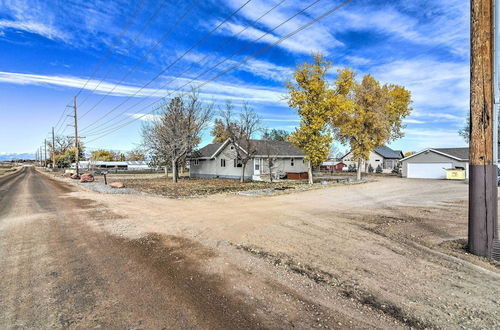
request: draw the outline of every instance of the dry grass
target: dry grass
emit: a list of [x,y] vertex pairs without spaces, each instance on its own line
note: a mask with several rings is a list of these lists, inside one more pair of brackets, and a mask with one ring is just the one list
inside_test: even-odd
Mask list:
[[110,176],[109,181],[120,181],[130,188],[149,193],[157,194],[174,198],[192,197],[231,192],[236,192],[271,188],[280,191],[287,189],[300,189],[308,186],[305,181],[283,181],[271,183],[267,182],[251,182],[241,183],[237,180],[221,179],[181,178],[178,183],[170,182],[171,178],[167,181],[165,177],[152,176],[151,178],[126,176],[114,177]]
[[16,168],[10,165],[1,165],[0,168],[0,176],[5,174],[16,170]]

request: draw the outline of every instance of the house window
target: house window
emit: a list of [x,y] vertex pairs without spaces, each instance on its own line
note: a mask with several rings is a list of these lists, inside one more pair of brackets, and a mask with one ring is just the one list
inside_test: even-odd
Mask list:
[[199,161],[200,160],[197,159],[193,160],[193,165],[197,166],[198,164],[199,166]]
[[291,158],[291,162],[290,165],[293,166],[294,166],[294,158]]
[[221,159],[221,167],[226,167],[226,160],[225,159]]
[[234,167],[242,167],[242,164],[241,159],[234,159]]

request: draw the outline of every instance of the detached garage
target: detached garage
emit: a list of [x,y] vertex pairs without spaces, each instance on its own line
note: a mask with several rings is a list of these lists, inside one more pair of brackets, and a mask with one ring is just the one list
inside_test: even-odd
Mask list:
[[467,176],[468,168],[469,148],[429,148],[417,153],[402,159],[401,161],[402,176],[409,178],[442,179],[446,179],[446,169],[454,169],[458,168],[467,170],[465,175]]

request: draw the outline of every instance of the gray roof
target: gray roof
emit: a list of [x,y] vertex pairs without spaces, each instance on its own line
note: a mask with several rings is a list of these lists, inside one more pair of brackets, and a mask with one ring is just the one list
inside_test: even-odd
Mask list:
[[402,159],[403,157],[402,151],[400,150],[394,150],[386,146],[384,146],[374,149],[374,152],[378,153],[380,155],[384,158],[389,159]]
[[467,147],[463,147],[461,148],[433,148],[431,149],[460,159],[468,159],[469,157],[469,148]]
[[193,153],[193,157],[197,158],[206,157],[211,157],[220,147],[223,143],[212,143],[214,144],[209,144],[198,150]]
[[[457,148],[429,148],[414,154],[406,157],[405,160],[411,158],[420,154],[426,151],[432,150],[442,154],[447,155],[451,157],[465,161],[469,160],[469,148],[467,147],[461,147]],[[498,155],[500,155],[500,145],[498,148]]]
[[[301,150],[289,142],[284,141],[264,140],[251,140],[252,147],[256,150],[256,155],[264,156],[268,155],[279,156],[287,156],[304,157],[305,153]],[[215,143],[213,144],[209,144],[200,149],[193,154],[193,158],[211,157],[224,143]]]
[[[460,148],[430,148],[433,150],[458,158],[466,160],[470,159],[469,158],[469,148],[467,147],[462,147]],[[500,155],[500,145],[498,148],[498,155]]]

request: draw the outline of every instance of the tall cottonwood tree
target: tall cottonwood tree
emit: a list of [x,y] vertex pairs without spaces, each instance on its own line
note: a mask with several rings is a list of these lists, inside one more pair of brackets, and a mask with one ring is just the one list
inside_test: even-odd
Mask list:
[[313,167],[319,166],[320,163],[327,159],[333,138],[330,125],[331,120],[330,116],[332,107],[338,102],[337,95],[349,91],[340,89],[333,90],[326,80],[325,77],[331,67],[331,63],[325,60],[321,54],[314,55],[313,63],[305,63],[297,67],[293,75],[294,79],[286,84],[288,91],[288,105],[296,109],[300,117],[300,126],[295,131],[291,133],[288,139],[306,153],[305,159],[308,161],[308,172],[309,184],[313,184],[312,171]]
[[354,158],[357,162],[357,179],[361,180],[361,168],[362,162],[367,160],[371,151],[395,139],[404,137],[402,120],[411,113],[411,93],[403,87],[393,84],[382,85],[370,75],[365,75],[360,83],[356,83],[354,74],[350,70],[346,69],[339,72],[336,85],[345,87],[348,91],[345,95],[345,102],[337,102],[330,112],[331,123],[337,138],[341,143],[350,145]]
[[187,155],[192,152],[201,140],[201,133],[208,125],[213,113],[213,104],[204,105],[199,98],[198,94],[193,91],[188,97],[182,96],[175,97],[162,106],[160,115],[149,124],[145,125],[142,130],[143,144],[151,154],[159,156],[165,160],[170,160],[173,174],[173,182],[178,182],[178,173],[177,171],[181,161],[185,160]]
[[261,121],[256,112],[245,101],[238,115],[235,115],[234,107],[230,101],[226,101],[226,107],[219,113],[223,122],[230,141],[236,154],[236,160],[237,164],[241,163],[241,173],[240,182],[245,182],[245,170],[248,162],[253,158],[256,153],[256,146],[252,139],[257,132],[261,129],[260,125]]

